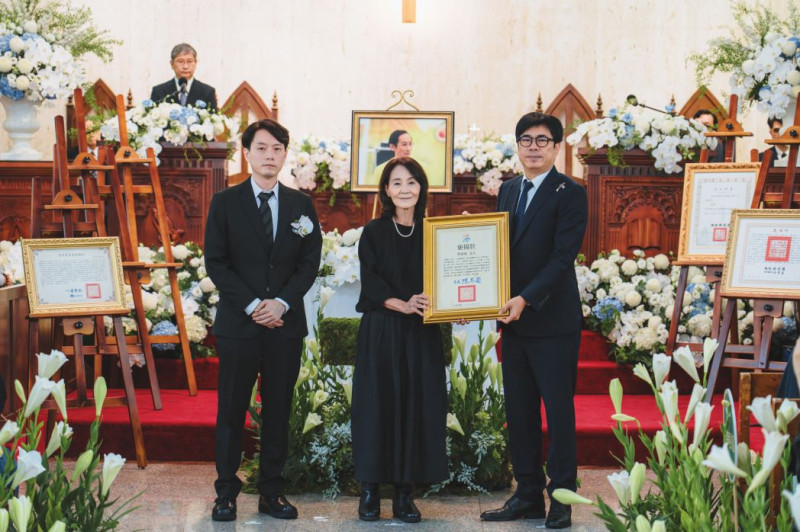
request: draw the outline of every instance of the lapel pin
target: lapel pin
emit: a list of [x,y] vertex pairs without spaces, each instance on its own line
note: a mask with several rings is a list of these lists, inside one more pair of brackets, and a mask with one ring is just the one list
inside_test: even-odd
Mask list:
[[557,188],[556,189],[556,193],[564,188],[565,188],[566,184],[563,182],[562,183],[561,182]]

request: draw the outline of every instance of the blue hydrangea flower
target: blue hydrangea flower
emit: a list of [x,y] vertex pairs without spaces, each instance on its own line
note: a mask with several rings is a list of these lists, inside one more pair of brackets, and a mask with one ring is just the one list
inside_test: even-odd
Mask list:
[[341,151],[347,151],[349,147],[348,142],[344,141],[342,141],[339,143],[339,147]]
[[177,109],[173,109],[170,113],[169,115],[170,119],[175,120],[180,120],[182,115],[181,111]]
[[21,35],[21,40],[25,41],[33,40],[41,37],[38,34],[26,32]]
[[147,109],[154,106],[154,104],[153,100],[149,99],[145,99],[142,103],[143,107],[146,109]]
[[320,148],[324,150],[327,146],[325,141],[320,141],[319,146]]
[[598,302],[592,309],[593,314],[599,319],[604,321],[605,320],[614,317],[615,313],[620,313],[623,309],[623,303],[614,297],[606,297]]
[[461,149],[455,149],[454,152],[454,157],[460,157],[461,155],[463,150]]
[[675,104],[670,103],[665,106],[665,110],[670,113],[674,112],[675,110]]
[[611,118],[615,118],[618,114],[618,110],[615,108],[611,108],[608,112],[608,116]]
[[195,104],[195,107],[202,109],[204,109],[207,107],[207,103],[205,101],[201,100],[197,100]]
[[18,100],[22,99],[26,94],[22,91],[11,87],[6,76],[2,76],[0,79],[0,94],[1,94],[10,98],[13,100]]
[[[178,333],[178,329],[176,325],[170,321],[165,320],[158,323],[153,326],[150,332],[151,335],[155,336],[166,335],[164,336],[177,335]],[[173,349],[176,344],[164,343],[156,343],[151,346],[158,351],[167,351]]]
[[506,145],[503,150],[501,150],[503,153],[504,157],[511,157],[515,154],[514,153],[512,146]]
[[9,43],[10,41],[13,37],[13,35],[9,34],[4,36],[0,37],[0,54],[11,51]]
[[622,119],[624,122],[629,123],[632,119],[632,115],[628,112],[627,112],[623,114]]

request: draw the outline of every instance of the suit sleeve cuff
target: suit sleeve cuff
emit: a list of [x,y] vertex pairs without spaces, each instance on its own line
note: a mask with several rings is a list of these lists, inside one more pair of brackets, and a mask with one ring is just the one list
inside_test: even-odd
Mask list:
[[255,309],[261,301],[260,299],[256,298],[246,307],[244,311],[248,316],[252,314]]
[[283,304],[285,308],[284,314],[289,311],[290,307],[288,303],[282,299],[277,297],[276,296],[275,300]]

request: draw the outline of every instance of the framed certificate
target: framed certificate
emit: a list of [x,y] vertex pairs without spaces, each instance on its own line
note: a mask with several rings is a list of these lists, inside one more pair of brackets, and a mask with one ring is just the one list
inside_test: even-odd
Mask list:
[[98,237],[93,238],[39,239],[25,239],[21,241],[26,283],[31,317],[129,314],[125,303],[123,274],[118,237]]
[[725,253],[729,230],[730,214],[733,209],[749,209],[753,199],[760,163],[720,163],[712,164],[702,163],[700,164],[686,164],[677,263],[681,265],[722,265],[725,260]]
[[721,287],[721,295],[728,297],[751,298],[800,299],[800,210],[766,210],[737,209],[732,212],[731,223],[731,233],[727,245],[727,258],[724,266]]
[[508,212],[499,213],[449,216],[426,218],[423,223],[423,277],[424,291],[431,299],[431,305],[424,315],[424,323],[446,322],[461,319],[477,320],[502,318],[508,314],[500,314],[500,310],[509,298],[509,235]]

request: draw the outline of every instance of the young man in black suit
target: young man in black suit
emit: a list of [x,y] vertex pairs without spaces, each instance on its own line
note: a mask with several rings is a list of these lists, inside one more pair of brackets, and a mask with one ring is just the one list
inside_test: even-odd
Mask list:
[[[547,528],[564,528],[571,525],[571,508],[551,498],[550,510],[546,514],[543,491],[546,487],[550,495],[557,488],[576,489],[577,465],[574,402],[578,354],[582,325],[582,312],[573,264],[583,240],[588,215],[587,196],[584,188],[556,170],[554,165],[563,137],[563,126],[555,116],[529,112],[517,122],[516,135],[524,175],[505,182],[499,189],[497,211],[509,211],[511,220],[510,263],[510,285],[512,297],[503,308],[511,314],[502,321],[502,364],[506,410],[513,468],[517,484],[517,491],[500,509],[483,512],[480,519],[491,521],[505,521],[523,518],[545,518]],[[541,401],[545,404],[549,445],[547,461],[548,486],[543,472]]]
[[152,88],[150,99],[157,103],[166,100],[185,105],[196,106],[198,101],[203,101],[212,111],[217,109],[216,89],[193,78],[197,64],[197,52],[190,44],[182,43],[177,45],[172,49],[170,65],[175,74],[174,78]]
[[[772,156],[770,164],[770,167],[786,167],[788,163],[788,159],[789,145],[771,145],[768,149],[759,154],[759,161],[762,161],[766,152],[772,151]],[[783,121],[778,118],[771,118],[767,121],[769,128],[769,134],[772,139],[779,137],[783,126]]]
[[242,137],[243,150],[252,170],[251,177],[240,184],[216,193],[211,202],[205,232],[205,259],[207,272],[221,293],[213,331],[217,339],[219,362],[218,406],[216,437],[217,497],[212,513],[212,520],[228,521],[236,519],[236,498],[243,484],[236,474],[240,463],[243,427],[252,389],[260,372],[262,412],[260,463],[257,484],[260,495],[258,511],[282,519],[295,519],[298,511],[283,495],[285,480],[281,475],[288,452],[288,426],[292,397],[300,366],[301,348],[307,329],[303,297],[315,281],[320,261],[322,237],[311,197],[278,183],[278,175],[285,161],[289,139],[289,132],[275,121],[264,119],[249,125]]

